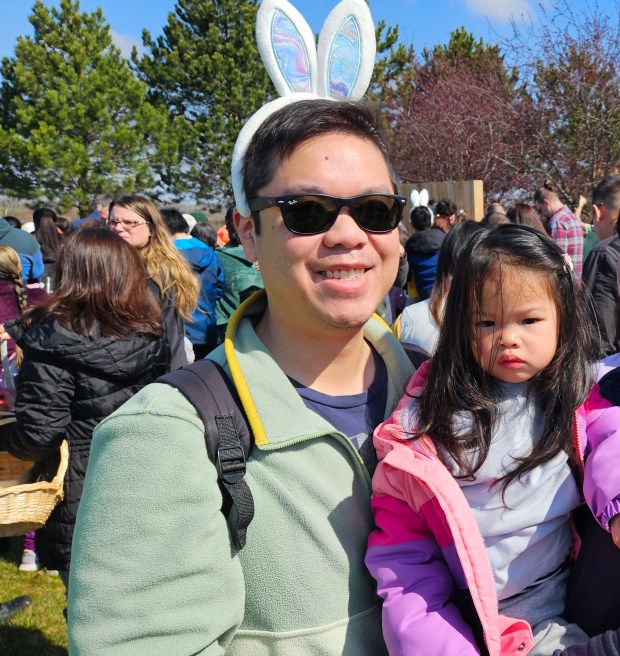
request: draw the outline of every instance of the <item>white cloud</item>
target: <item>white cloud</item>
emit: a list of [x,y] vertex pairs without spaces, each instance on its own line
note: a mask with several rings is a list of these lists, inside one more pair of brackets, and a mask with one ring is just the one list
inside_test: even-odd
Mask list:
[[125,58],[129,59],[130,57],[133,46],[137,47],[139,54],[142,50],[142,46],[141,42],[130,36],[120,34],[111,29],[111,35],[113,43],[120,49],[121,53]]
[[531,5],[529,0],[465,0],[466,5],[470,11],[476,14],[484,16],[490,20],[496,20],[502,22],[507,22],[512,18],[518,21],[522,16],[535,13]]

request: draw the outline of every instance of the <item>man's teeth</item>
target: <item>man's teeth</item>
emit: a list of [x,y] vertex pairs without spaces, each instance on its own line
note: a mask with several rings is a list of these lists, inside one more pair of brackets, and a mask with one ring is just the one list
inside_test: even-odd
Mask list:
[[354,279],[360,277],[364,274],[365,269],[356,269],[350,270],[330,270],[323,272],[327,278],[344,279]]

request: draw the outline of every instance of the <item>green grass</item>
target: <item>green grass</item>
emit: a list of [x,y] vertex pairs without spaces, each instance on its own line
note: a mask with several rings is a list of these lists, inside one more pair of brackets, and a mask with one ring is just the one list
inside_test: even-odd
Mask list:
[[33,602],[31,607],[14,615],[6,624],[0,624],[0,654],[8,656],[67,656],[66,624],[62,613],[65,606],[65,589],[59,577],[48,574],[44,571],[29,573],[20,572],[18,568],[21,558],[22,539],[18,537],[10,539],[10,547],[8,551],[0,552],[0,602],[22,595],[28,595],[32,597]]

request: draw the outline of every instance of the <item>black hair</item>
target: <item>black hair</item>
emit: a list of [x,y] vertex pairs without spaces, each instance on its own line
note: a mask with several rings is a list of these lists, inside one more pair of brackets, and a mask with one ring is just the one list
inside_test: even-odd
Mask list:
[[59,217],[56,224],[58,231],[59,229],[63,236],[67,236],[71,231],[71,222],[67,218],[63,217]]
[[232,247],[241,245],[237,231],[235,227],[233,218],[234,214],[234,206],[229,206],[226,212],[225,219],[225,224],[229,237],[229,241],[227,245]]
[[434,210],[436,215],[442,217],[448,218],[455,214],[457,210],[457,207],[454,202],[449,199],[442,199],[436,203]]
[[612,213],[616,213],[620,212],[620,176],[609,176],[602,179],[595,187],[592,194],[592,204],[605,204]]
[[429,309],[437,326],[441,325],[443,306],[446,297],[449,290],[457,261],[465,246],[473,236],[483,230],[483,226],[479,223],[470,220],[456,225],[446,235],[439,250],[435,278],[429,302]]
[[189,233],[194,237],[213,248],[215,248],[217,244],[217,232],[211,223],[207,221],[198,221]]
[[416,231],[422,231],[430,227],[432,222],[432,214],[428,207],[424,206],[419,206],[411,209],[409,216],[410,223]]
[[21,223],[17,217],[10,215],[8,216],[3,217],[5,221],[7,221],[12,227],[16,228],[21,229]]
[[40,245],[44,262],[55,262],[58,256],[62,241],[57,228],[58,217],[55,211],[49,208],[44,207],[35,209],[33,213],[33,220],[35,228],[34,234]]
[[[420,397],[419,422],[412,440],[427,434],[448,453],[469,479],[473,477],[488,455],[495,421],[496,395],[492,377],[478,365],[474,352],[477,341],[472,316],[480,305],[484,283],[491,277],[501,282],[507,266],[544,274],[557,307],[558,343],[556,353],[548,366],[529,381],[528,392],[537,395],[545,414],[544,425],[541,436],[529,455],[517,460],[518,466],[501,479],[503,493],[509,483],[526,472],[550,460],[563,450],[575,462],[572,433],[574,412],[584,401],[590,389],[590,364],[596,357],[597,345],[593,330],[588,298],[566,263],[563,252],[551,238],[525,226],[506,224],[495,229],[477,234],[467,243],[457,262],[441,325],[438,347],[429,367],[427,384]],[[465,433],[456,434],[453,424],[453,417],[463,411],[472,417],[472,428]],[[466,451],[477,450],[477,457],[473,463],[466,456]]]
[[[249,144],[243,160],[243,189],[248,202],[256,197],[259,190],[269,184],[273,178],[279,165],[294,152],[299,145],[313,138],[330,133],[336,133],[352,135],[371,142],[379,149],[386,163],[395,193],[397,189],[397,177],[391,159],[386,141],[379,126],[377,113],[365,101],[335,101],[319,99],[313,99],[292,103],[275,112],[262,123],[253,136]],[[259,212],[253,212],[256,234],[260,234]]]
[[172,235],[179,233],[189,234],[189,226],[186,220],[180,211],[175,208],[166,208],[159,211],[169,232]]

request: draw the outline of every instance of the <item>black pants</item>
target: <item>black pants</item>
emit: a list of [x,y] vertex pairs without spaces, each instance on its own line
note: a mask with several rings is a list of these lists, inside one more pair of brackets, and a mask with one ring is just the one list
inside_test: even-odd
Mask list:
[[601,528],[588,511],[582,533],[582,546],[578,557],[571,569],[571,577],[569,581],[569,589],[564,617],[568,620],[576,623],[591,636],[597,635],[609,630],[620,629],[620,550],[614,544],[610,534]]

